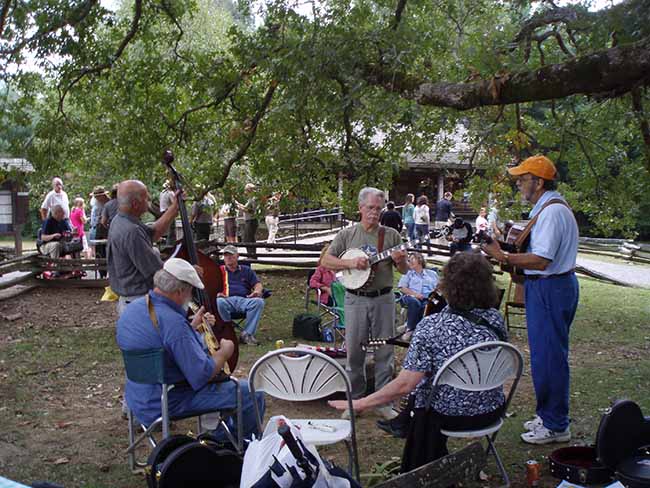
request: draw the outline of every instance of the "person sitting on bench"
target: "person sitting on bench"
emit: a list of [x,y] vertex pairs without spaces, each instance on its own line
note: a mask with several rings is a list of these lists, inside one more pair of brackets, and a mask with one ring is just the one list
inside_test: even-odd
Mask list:
[[43,223],[40,236],[42,243],[40,246],[40,252],[44,255],[54,259],[59,258],[63,255],[62,251],[63,247],[62,240],[65,234],[76,232],[72,228],[69,221],[65,216],[65,211],[61,205],[54,205],[51,210],[51,214]]

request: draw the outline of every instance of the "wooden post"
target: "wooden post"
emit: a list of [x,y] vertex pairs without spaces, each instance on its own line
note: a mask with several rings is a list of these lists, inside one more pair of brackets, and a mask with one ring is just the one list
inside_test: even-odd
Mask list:
[[442,199],[444,195],[444,176],[441,169],[438,175],[437,184],[438,188],[438,201]]
[[14,234],[15,252],[15,256],[18,257],[22,256],[22,231],[24,226],[21,224],[14,224]]

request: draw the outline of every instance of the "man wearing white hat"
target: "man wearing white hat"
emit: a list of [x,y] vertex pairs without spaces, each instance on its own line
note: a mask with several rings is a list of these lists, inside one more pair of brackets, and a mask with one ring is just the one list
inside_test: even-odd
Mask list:
[[[209,324],[214,324],[214,317],[201,308],[190,323],[187,318],[187,308],[192,298],[193,287],[203,289],[203,285],[194,267],[183,259],[171,258],[165,262],[163,268],[154,274],[154,289],[145,296],[134,301],[124,311],[117,322],[117,343],[122,351],[162,348],[166,350],[169,359],[164,365],[166,377],[169,383],[187,382],[188,386],[177,386],[169,392],[169,412],[172,417],[199,411],[222,411],[236,408],[236,385],[230,381],[216,383],[212,382],[223,369],[224,365],[233,353],[234,345],[231,340],[221,339],[219,350],[210,355],[204,346],[200,336],[195,330],[204,317]],[[125,390],[126,402],[138,421],[147,426],[161,415],[160,385],[148,385],[135,383],[127,380]],[[248,437],[257,431],[253,402],[247,382],[240,381],[243,400],[243,419],[244,435]],[[204,414],[201,418],[206,429],[217,429],[219,419],[218,414]],[[262,413],[264,409],[263,393],[256,396]],[[225,439],[224,432],[218,431],[216,435]]]

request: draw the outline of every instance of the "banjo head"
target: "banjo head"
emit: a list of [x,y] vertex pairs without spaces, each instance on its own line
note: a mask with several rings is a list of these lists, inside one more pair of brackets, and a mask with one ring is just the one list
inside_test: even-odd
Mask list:
[[[343,285],[346,289],[357,290],[363,287],[370,279],[372,271],[370,267],[364,270],[350,269],[342,270],[336,273],[337,278]],[[362,249],[354,248],[346,251],[338,257],[341,259],[352,259],[360,257],[369,257]]]

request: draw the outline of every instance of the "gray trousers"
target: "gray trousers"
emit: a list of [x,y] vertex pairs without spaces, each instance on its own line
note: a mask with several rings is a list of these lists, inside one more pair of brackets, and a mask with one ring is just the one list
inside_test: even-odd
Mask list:
[[[353,398],[358,399],[365,395],[366,387],[366,372],[365,368],[366,354],[360,344],[367,341],[370,335],[375,338],[386,338],[394,335],[395,309],[394,296],[392,292],[378,297],[364,297],[346,293],[344,306],[345,318],[345,338],[347,353],[347,359],[346,370],[351,381]],[[375,349],[374,357],[375,361],[375,392],[392,380],[394,371],[394,346],[382,346]]]

